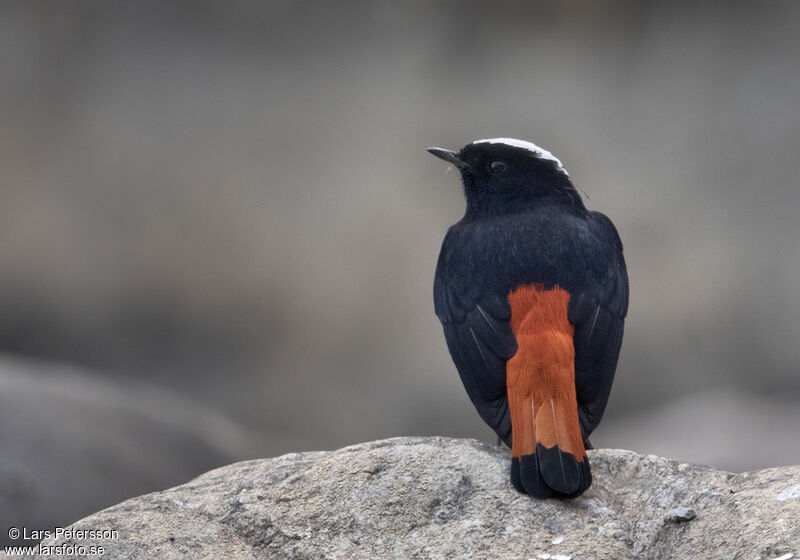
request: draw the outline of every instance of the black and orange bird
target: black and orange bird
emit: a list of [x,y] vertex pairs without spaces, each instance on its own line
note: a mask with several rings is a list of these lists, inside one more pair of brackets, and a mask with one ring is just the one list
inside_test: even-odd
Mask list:
[[588,438],[601,419],[608,400],[620,350],[628,301],[628,279],[619,236],[611,221],[600,212],[588,211],[559,159],[533,143],[507,138],[472,141],[458,152],[429,147],[429,152],[460,169],[466,201],[466,215],[448,230],[441,249],[434,282],[435,311],[442,324],[447,345],[468,394],[481,417],[512,450],[511,481],[518,491],[538,497],[572,498],[581,495],[592,483],[586,449],[591,449]]

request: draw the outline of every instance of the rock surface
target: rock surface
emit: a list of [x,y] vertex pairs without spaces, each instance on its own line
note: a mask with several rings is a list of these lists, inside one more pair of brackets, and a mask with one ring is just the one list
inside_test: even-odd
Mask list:
[[[439,438],[397,438],[352,446],[337,451],[290,454],[272,459],[248,461],[213,470],[177,488],[132,499],[75,523],[74,528],[118,531],[117,538],[93,539],[53,538],[43,541],[48,545],[103,545],[106,557],[131,559],[304,558],[503,558],[567,560],[596,559],[764,559],[800,557],[800,467],[775,468],[737,475],[628,451],[605,449],[590,452],[595,484],[575,501],[537,500],[516,493],[510,485],[508,450],[470,440]],[[692,508],[697,516],[680,522],[669,515],[677,508]]]
[[77,368],[43,362],[0,357],[0,545],[21,544],[10,539],[6,531],[12,526],[41,530],[69,524],[100,509],[140,494],[171,487],[216,467],[260,455],[261,440],[213,410],[144,382],[107,377]]

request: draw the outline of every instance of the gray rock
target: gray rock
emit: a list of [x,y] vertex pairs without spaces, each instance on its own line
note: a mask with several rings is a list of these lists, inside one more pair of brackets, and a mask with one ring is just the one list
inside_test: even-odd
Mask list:
[[[182,486],[132,499],[75,523],[74,528],[118,531],[117,538],[81,539],[60,537],[45,539],[45,545],[101,545],[107,557],[132,559],[303,558],[443,558],[596,559],[771,559],[800,551],[800,467],[777,468],[736,475],[627,451],[609,449],[590,451],[595,483],[582,497],[573,501],[535,500],[514,491],[510,484],[508,450],[474,441],[431,437],[427,438],[397,438],[351,446],[337,451],[290,454],[275,458],[242,462],[211,471]],[[698,514],[690,523],[670,522],[669,512],[678,507],[692,507]]]
[[592,437],[592,442],[599,447],[623,447],[643,453],[666,456],[682,462],[697,463],[735,472],[747,471],[778,466],[800,464],[800,445],[788,444],[797,441],[797,428],[800,424],[800,400],[786,391],[781,395],[763,395],[727,388],[721,388],[688,395],[660,406],[646,407],[640,410],[614,418],[606,418]]
[[686,507],[679,507],[671,510],[668,515],[671,521],[676,522],[690,521],[696,517],[696,512],[694,509]]
[[100,509],[137,495],[174,486],[215,467],[259,455],[260,440],[212,410],[150,384],[118,378],[111,379],[76,368],[34,361],[0,358],[0,545],[13,544],[7,533],[10,526],[41,530],[71,523]]

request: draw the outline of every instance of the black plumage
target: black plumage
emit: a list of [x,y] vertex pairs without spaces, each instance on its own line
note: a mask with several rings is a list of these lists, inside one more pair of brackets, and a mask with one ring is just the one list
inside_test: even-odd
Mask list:
[[[628,300],[628,280],[619,237],[611,221],[602,214],[587,210],[561,163],[550,154],[534,145],[506,138],[469,144],[457,153],[435,148],[430,152],[458,166],[461,172],[467,203],[465,216],[449,229],[442,246],[434,282],[435,311],[443,326],[446,342],[463,383],[480,416],[508,446],[512,446],[512,429],[506,383],[506,364],[517,352],[518,342],[512,329],[508,294],[519,286],[559,287],[569,292],[568,320],[574,327],[574,377],[581,436],[588,449],[588,437],[597,426],[607,403],[621,345]],[[563,465],[563,457],[539,448],[534,455],[514,459],[511,478],[518,489],[539,496],[570,496],[581,493],[591,481],[588,464]],[[549,480],[565,479],[564,483],[549,484],[542,479],[542,468],[559,470]]]

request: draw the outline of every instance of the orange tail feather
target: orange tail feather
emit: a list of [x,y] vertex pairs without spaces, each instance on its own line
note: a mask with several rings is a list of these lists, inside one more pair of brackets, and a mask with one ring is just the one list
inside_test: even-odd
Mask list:
[[568,292],[560,288],[544,289],[539,286],[523,286],[511,292],[509,299],[512,312],[511,323],[519,348],[516,354],[507,362],[507,386],[512,427],[512,482],[519,491],[539,497],[575,497],[591,485],[591,476],[579,425],[574,377],[573,327],[567,319]]

